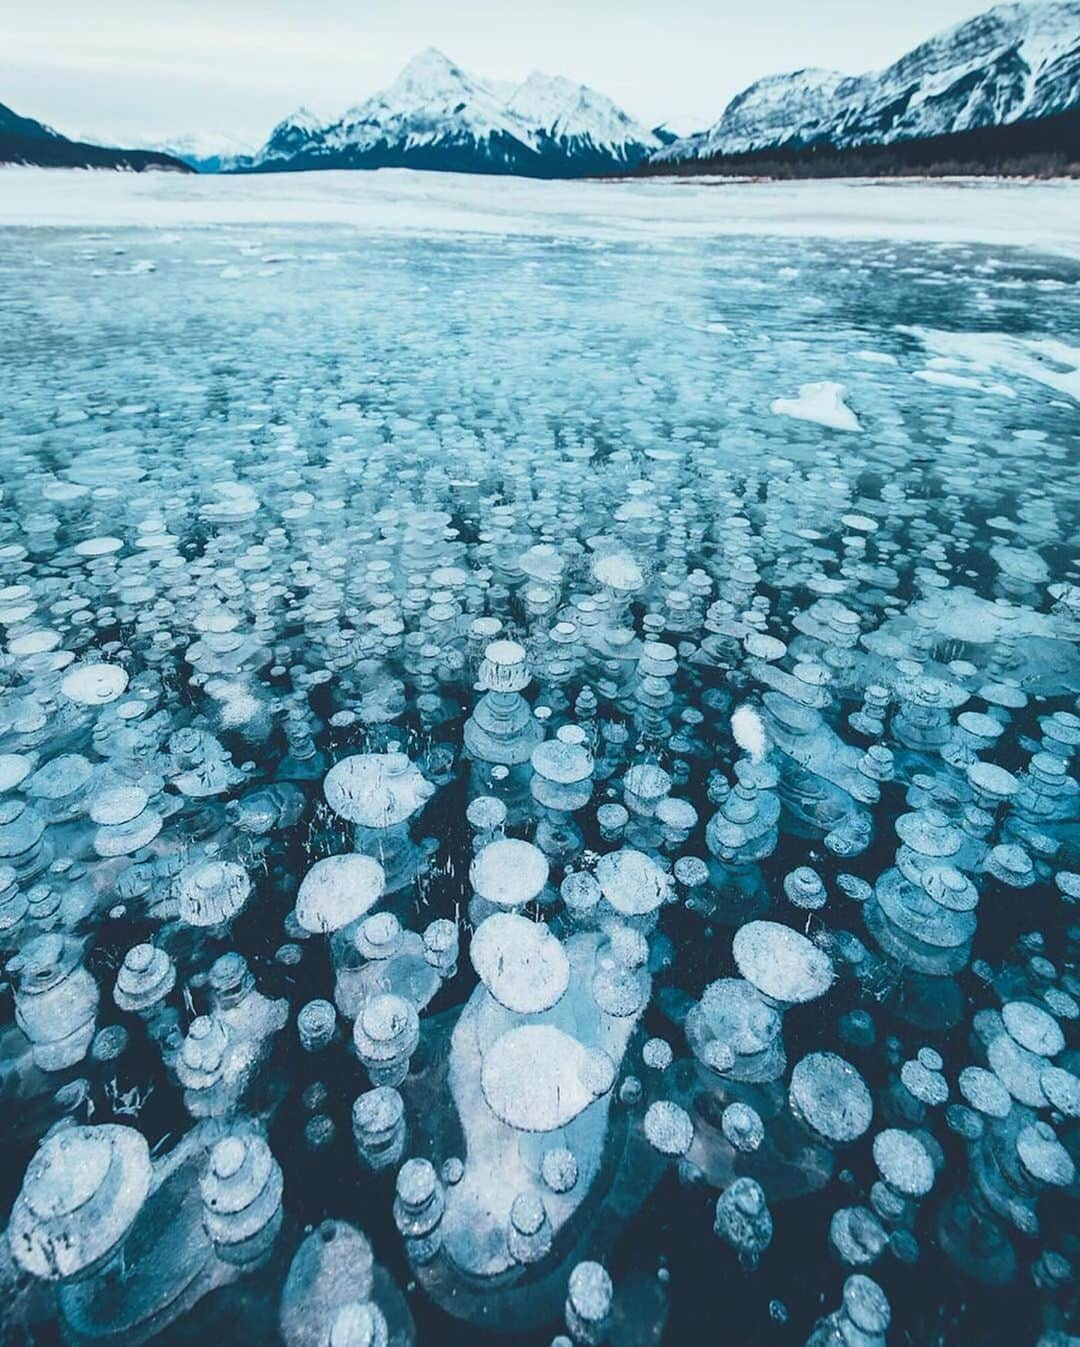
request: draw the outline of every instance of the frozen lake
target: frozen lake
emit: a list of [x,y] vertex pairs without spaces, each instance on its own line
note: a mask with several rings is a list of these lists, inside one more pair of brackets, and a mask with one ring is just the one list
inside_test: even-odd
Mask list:
[[[208,432],[201,416],[211,397],[222,428],[210,436],[222,466],[251,451],[224,429],[233,420],[257,422],[260,441],[331,440],[326,417],[363,414],[413,467],[445,459],[449,443],[462,476],[508,452],[541,454],[552,439],[637,454],[681,452],[689,472],[707,464],[760,466],[768,453],[816,453],[882,464],[917,450],[978,460],[963,438],[992,436],[997,454],[1018,454],[1037,479],[1072,431],[1080,385],[1075,262],[1066,257],[1080,193],[1073,185],[792,184],[748,186],[502,182],[403,172],[308,174],[236,179],[14,170],[0,178],[0,220],[11,220],[2,262],[7,308],[8,375],[29,416],[91,417],[68,432],[73,443],[116,431],[143,444],[155,464],[187,460]],[[842,384],[861,430],[849,438],[769,409],[819,381]],[[999,245],[1020,211],[1044,248]],[[1032,461],[1032,436],[1051,441]]]
[[349,225],[366,230],[429,234],[479,233],[599,238],[770,235],[960,241],[1035,247],[1076,257],[1080,252],[1080,187],[1073,181],[1021,182],[980,179],[928,181],[741,183],[710,179],[597,182],[539,181],[509,177],[494,183],[482,176],[393,170],[229,176],[81,172],[69,174],[9,166],[0,176],[0,224],[92,226],[303,223]]
[[1074,779],[1079,742],[1080,192],[1074,184],[543,184],[392,172],[222,179],[2,170],[0,178],[0,933],[1,1226],[0,1335],[127,1343],[231,1340],[313,1347],[691,1345],[721,1311],[732,1347],[832,1347],[858,1320],[868,1346],[900,1342],[960,1347],[1056,1345],[1075,1256],[1080,791]]

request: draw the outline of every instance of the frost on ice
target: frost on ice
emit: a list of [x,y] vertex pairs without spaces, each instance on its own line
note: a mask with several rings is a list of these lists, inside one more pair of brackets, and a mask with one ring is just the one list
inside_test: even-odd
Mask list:
[[[1075,266],[1057,260],[935,245],[531,237],[441,241],[250,227],[153,236],[129,231],[31,231],[7,241],[26,269],[11,269],[0,538],[0,1060],[7,1261],[0,1259],[5,1341],[136,1344],[207,1336],[306,1347],[517,1342],[641,1347],[692,1342],[702,1323],[726,1343],[1059,1347],[1070,1327],[1080,1080],[1076,904],[1080,896],[1080,579],[1076,566]],[[817,300],[812,338],[792,325],[793,297]],[[821,367],[847,371],[848,385],[808,382]]]

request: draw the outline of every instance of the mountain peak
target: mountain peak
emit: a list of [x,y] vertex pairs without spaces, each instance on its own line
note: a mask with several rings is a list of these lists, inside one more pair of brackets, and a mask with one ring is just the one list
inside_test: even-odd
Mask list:
[[401,70],[400,75],[433,72],[443,72],[459,75],[463,73],[457,65],[439,49],[433,46],[429,46],[416,53]]
[[406,91],[411,95],[434,95],[463,86],[470,87],[475,83],[468,74],[437,48],[428,47],[416,54],[402,69],[387,92],[398,90]]
[[299,131],[313,132],[321,128],[323,124],[322,120],[307,107],[302,105],[279,122],[275,130],[293,129]]
[[257,170],[284,167],[425,167],[557,177],[609,172],[639,161],[662,142],[632,120],[606,96],[566,78],[535,71],[520,85],[488,79],[465,71],[439,49],[428,46],[407,63],[390,86],[363,100],[330,125],[314,126],[309,134],[299,135],[294,118],[281,125],[249,166]]
[[306,107],[302,106],[274,126],[264,148],[259,153],[266,162],[287,160],[303,146],[323,133],[324,123]]
[[646,128],[639,125],[607,96],[589,87],[566,78],[533,71],[513,93],[506,105],[510,111],[554,138],[569,141],[589,142],[597,148],[606,147],[618,160],[623,157],[618,147],[628,142],[657,149],[663,142]]
[[577,83],[564,76],[552,75],[533,69],[518,88],[523,89],[546,89],[557,90],[569,96],[576,96],[588,87]]

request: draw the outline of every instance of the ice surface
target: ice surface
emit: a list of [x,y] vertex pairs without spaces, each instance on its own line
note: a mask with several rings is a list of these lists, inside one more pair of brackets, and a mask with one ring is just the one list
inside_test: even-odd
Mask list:
[[[1072,187],[484,183],[387,174],[183,183],[13,173],[0,217],[53,197],[62,225],[4,228],[0,479],[0,1139],[10,1160],[8,1245],[37,1281],[10,1296],[0,1336],[144,1341],[154,1329],[310,1345],[374,1335],[397,1346],[603,1337],[626,1347],[689,1340],[730,1283],[716,1331],[742,1347],[779,1332],[796,1344],[887,1317],[860,1268],[897,1287],[895,1336],[1016,1347],[1016,1324],[966,1278],[1000,1287],[1025,1324],[1054,1323],[1071,1245],[1076,1083],[1080,581],[1076,561],[1076,224],[1054,222]],[[125,1128],[148,1149],[125,1206],[96,1138],[42,1182],[40,1171],[84,1129]],[[843,377],[860,434],[768,410],[775,396]],[[107,223],[148,205],[144,224]],[[1056,233],[1050,251],[1014,245]]]
[[62,172],[11,166],[0,170],[0,225],[99,227],[146,226],[161,228],[267,224],[339,224],[369,230],[428,235],[467,233],[619,239],[741,235],[972,242],[1038,247],[1075,256],[1080,254],[1076,183],[1067,181],[1038,184],[977,180],[948,183],[837,181],[740,185],[729,181],[574,183],[505,179],[494,189],[480,176],[393,171],[296,173],[287,177]]

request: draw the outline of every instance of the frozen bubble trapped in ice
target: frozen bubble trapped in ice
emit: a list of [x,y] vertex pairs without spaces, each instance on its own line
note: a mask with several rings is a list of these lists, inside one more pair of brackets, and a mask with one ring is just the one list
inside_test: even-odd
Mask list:
[[344,854],[329,857],[315,863],[303,878],[297,894],[296,917],[302,929],[316,934],[337,931],[365,914],[378,902],[384,891],[385,877],[381,864],[366,856],[358,854]]
[[912,1096],[922,1103],[936,1107],[947,1102],[949,1091],[948,1084],[940,1070],[929,1069],[921,1060],[913,1060],[904,1063],[901,1069],[901,1081]]
[[484,1096],[493,1113],[510,1126],[525,1132],[549,1132],[565,1126],[611,1087],[614,1077],[613,1064],[601,1054],[592,1053],[568,1034],[552,1025],[525,1025],[508,1031],[489,1048],[483,1062],[482,1081]]
[[252,883],[245,870],[238,863],[229,861],[209,861],[189,869],[182,875],[178,890],[180,914],[183,921],[192,926],[213,926],[230,919],[242,909],[252,889]]
[[434,788],[405,754],[397,752],[356,755],[342,759],[328,771],[323,783],[324,794],[329,807],[344,820],[371,828],[387,828],[403,822],[420,809],[432,795]]
[[1049,1013],[1033,1003],[1012,1000],[1002,1007],[1002,1017],[1007,1031],[1018,1044],[1029,1052],[1052,1058],[1063,1049],[1065,1042],[1064,1035],[1059,1024]]
[[668,898],[672,884],[670,877],[656,862],[642,852],[628,848],[605,854],[597,864],[595,874],[604,897],[619,914],[629,917],[646,915],[654,911]]
[[816,999],[827,991],[833,980],[834,972],[830,958],[806,937],[788,927],[769,921],[753,921],[741,927],[733,938],[733,954],[740,973],[766,997],[779,1003],[798,1004]]
[[113,826],[128,823],[137,817],[143,810],[148,802],[147,793],[137,786],[118,786],[99,793],[91,800],[89,812],[91,820],[97,824]]
[[749,1153],[757,1150],[764,1140],[765,1130],[760,1115],[750,1106],[741,1102],[735,1102],[728,1105],[724,1110],[721,1121],[722,1129],[725,1138],[736,1150]]
[[100,706],[116,700],[126,689],[129,681],[127,673],[120,665],[98,663],[76,666],[67,673],[61,683],[61,690],[72,701],[85,706]]
[[686,1155],[693,1141],[694,1132],[693,1123],[685,1110],[670,1101],[661,1100],[651,1104],[646,1111],[644,1122],[645,1133],[652,1146],[663,1154],[674,1156]]
[[578,1165],[572,1151],[564,1147],[555,1147],[545,1152],[541,1165],[541,1172],[544,1183],[555,1193],[567,1193],[575,1186],[578,1176]]
[[151,1166],[147,1142],[135,1128],[112,1125],[66,1128],[47,1137],[30,1162],[13,1209],[9,1229],[13,1255],[26,1272],[48,1280],[71,1277],[96,1265],[119,1244],[138,1214],[150,1186]]
[[470,957],[479,977],[495,999],[507,1009],[523,1014],[533,1014],[549,1009],[561,999],[567,988],[570,976],[569,962],[560,942],[544,923],[531,921],[514,913],[496,912],[484,920],[474,933],[470,946]]
[[616,591],[629,594],[635,592],[644,585],[644,574],[633,557],[626,553],[611,552],[597,557],[593,563],[593,576],[602,584]]
[[1040,1084],[1045,1095],[1055,1109],[1068,1118],[1080,1117],[1080,1078],[1071,1072],[1059,1067],[1049,1067],[1040,1075]]
[[666,1070],[673,1060],[673,1054],[670,1044],[665,1040],[657,1038],[651,1038],[645,1043],[642,1050],[642,1059],[645,1065],[659,1071]]
[[905,1197],[918,1198],[928,1193],[934,1184],[934,1169],[932,1159],[922,1142],[912,1133],[891,1127],[877,1134],[873,1142],[873,1156],[882,1177],[889,1186]]
[[834,1144],[846,1144],[857,1140],[869,1127],[873,1113],[873,1103],[869,1088],[856,1068],[839,1056],[828,1052],[814,1052],[802,1058],[793,1069],[789,1089],[789,1097],[793,1111],[817,1134]]
[[22,753],[5,753],[0,755],[0,794],[16,789],[32,770],[32,760]]
[[62,801],[82,790],[87,786],[93,776],[93,767],[90,761],[79,753],[60,754],[43,765],[25,783],[24,789],[27,795],[44,801]]
[[548,881],[549,863],[543,853],[533,844],[518,839],[506,838],[491,842],[478,853],[471,864],[469,876],[471,885],[478,895],[496,906],[513,909],[523,906],[539,896]]
[[891,1320],[891,1309],[887,1298],[879,1285],[870,1278],[860,1274],[848,1278],[844,1285],[843,1298],[844,1311],[854,1326],[863,1334],[883,1335],[889,1327]]
[[810,867],[802,866],[792,871],[785,876],[783,884],[785,895],[793,905],[807,911],[816,911],[825,906],[827,899],[826,889],[820,875]]
[[1017,1155],[1027,1174],[1040,1183],[1055,1187],[1066,1187],[1072,1183],[1075,1177],[1075,1166],[1068,1152],[1058,1139],[1051,1126],[1047,1122],[1040,1121],[1026,1127],[1018,1135],[1016,1145]]

